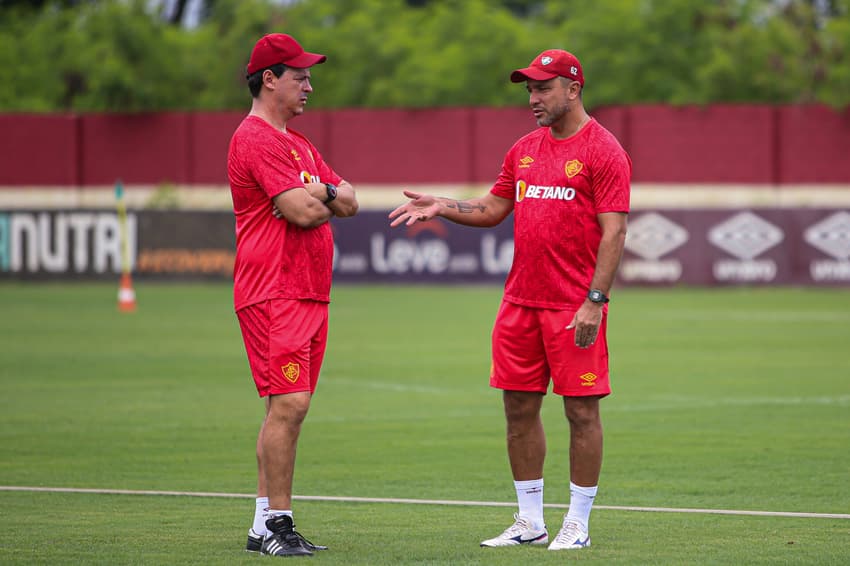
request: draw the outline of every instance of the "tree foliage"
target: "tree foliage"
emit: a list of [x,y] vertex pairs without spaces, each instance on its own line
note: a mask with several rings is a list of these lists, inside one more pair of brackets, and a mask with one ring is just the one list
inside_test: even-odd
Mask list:
[[450,0],[415,2],[400,0],[304,0],[280,3],[269,0],[207,0],[202,24],[189,30],[178,25],[148,0],[65,1],[0,2],[0,111],[83,111],[206,110],[246,108],[249,98],[243,75],[252,44],[264,33],[285,32],[294,35],[307,49],[328,54],[329,62],[314,70],[315,105],[327,107],[417,107],[525,104],[524,89],[507,81],[510,70],[526,65],[541,50],[554,47],[570,50],[582,60],[586,78],[586,104],[753,102],[758,103],[822,102],[839,108],[850,104],[850,0],[596,0]]

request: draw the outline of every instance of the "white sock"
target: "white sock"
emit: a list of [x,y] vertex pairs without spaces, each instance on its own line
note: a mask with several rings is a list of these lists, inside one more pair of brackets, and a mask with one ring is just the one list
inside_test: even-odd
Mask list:
[[586,487],[578,486],[570,481],[570,501],[567,519],[579,523],[587,531],[589,527],[589,517],[598,486]]
[[541,478],[536,480],[518,481],[514,481],[519,509],[519,515],[532,521],[535,529],[542,529],[545,524],[543,514],[543,494],[544,480]]
[[270,518],[282,515],[286,515],[290,517],[294,516],[291,510],[279,510],[269,509],[268,512],[268,518]]
[[265,536],[268,531],[265,522],[268,517],[268,497],[256,497],[256,505],[252,529],[255,534]]

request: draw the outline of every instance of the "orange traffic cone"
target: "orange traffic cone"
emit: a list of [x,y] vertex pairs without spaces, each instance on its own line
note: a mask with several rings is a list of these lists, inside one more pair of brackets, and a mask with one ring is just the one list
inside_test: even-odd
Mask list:
[[123,312],[132,312],[136,310],[136,301],[135,292],[133,288],[131,275],[128,273],[124,273],[121,278],[119,291],[118,294],[118,309]]

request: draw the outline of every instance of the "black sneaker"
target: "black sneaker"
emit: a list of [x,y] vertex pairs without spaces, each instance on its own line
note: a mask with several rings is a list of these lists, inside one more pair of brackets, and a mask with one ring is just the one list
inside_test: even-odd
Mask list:
[[323,545],[317,545],[313,543],[307,539],[297,531],[293,530],[293,533],[300,539],[302,546],[313,552],[320,551],[328,550],[328,547]]
[[264,539],[263,535],[259,535],[254,532],[253,528],[249,529],[246,547],[246,551],[251,552],[261,552],[262,544]]
[[286,515],[281,515],[267,519],[266,524],[270,532],[264,539],[261,548],[261,553],[265,555],[282,556],[312,556],[313,552],[302,544],[302,537],[295,532],[293,522],[291,517]]

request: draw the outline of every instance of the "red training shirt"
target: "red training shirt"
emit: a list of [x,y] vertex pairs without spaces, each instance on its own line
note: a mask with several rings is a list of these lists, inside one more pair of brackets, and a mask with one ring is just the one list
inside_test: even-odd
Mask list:
[[236,257],[234,271],[234,304],[236,310],[268,299],[302,299],[329,302],[332,273],[333,237],[329,222],[312,228],[302,228],[283,219],[276,219],[272,213],[272,198],[285,191],[313,182],[339,183],[342,179],[323,160],[316,148],[302,135],[292,129],[282,132],[259,117],[247,116],[232,135],[228,156],[228,174],[236,222]]
[[497,196],[514,200],[514,258],[505,286],[504,300],[523,306],[558,309],[578,308],[585,300],[595,268],[601,233],[596,214],[606,212],[629,212],[631,161],[615,137],[592,118],[581,130],[571,137],[561,140],[553,138],[548,127],[541,127],[518,140],[506,155],[501,172],[491,192]]

